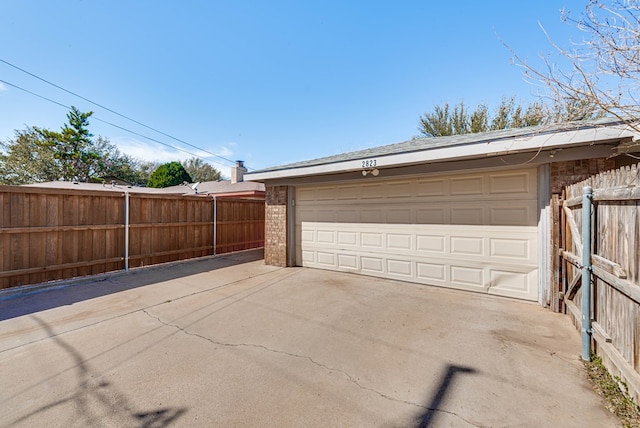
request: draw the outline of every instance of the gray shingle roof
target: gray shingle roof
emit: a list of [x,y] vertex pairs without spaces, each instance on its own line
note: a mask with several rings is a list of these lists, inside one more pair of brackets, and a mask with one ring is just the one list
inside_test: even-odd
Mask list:
[[[229,180],[224,180],[220,181],[210,181],[200,183],[197,188],[199,194],[209,193],[212,194],[218,194],[240,192],[264,191],[266,186],[262,183],[245,181],[241,182],[233,183]],[[173,186],[162,189],[158,189],[158,193],[181,193],[190,194],[195,193],[191,188],[192,183],[189,184]]]
[[549,134],[558,132],[615,125],[624,123],[618,118],[604,118],[592,121],[571,122],[560,124],[536,126],[471,134],[429,138],[416,138],[403,142],[381,146],[309,160],[272,167],[251,172],[250,174],[278,171],[321,165],[347,161],[365,159],[388,155],[424,151],[444,147],[460,146],[545,134]]

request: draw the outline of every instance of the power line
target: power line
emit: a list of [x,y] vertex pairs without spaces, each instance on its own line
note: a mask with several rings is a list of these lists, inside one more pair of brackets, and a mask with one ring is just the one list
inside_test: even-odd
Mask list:
[[[165,146],[199,158],[207,159],[199,155],[188,151],[153,138],[128,129],[113,123],[106,121],[95,116],[92,116],[92,119],[106,124],[138,136],[160,144]],[[11,83],[4,80],[0,79],[0,83],[2,83],[25,92],[42,99],[45,100],[69,110],[71,109],[71,107],[39,94]],[[222,166],[226,166],[217,160],[212,160],[214,162]]]
[[[235,161],[228,159],[224,157],[208,151],[157,129],[147,125],[134,119],[109,108],[78,94],[56,84],[9,62],[0,58],[0,62],[31,76],[54,87],[112,113],[118,116],[144,127],[181,143],[231,163],[235,165]],[[118,126],[112,125],[129,132],[133,132]],[[133,133],[139,135],[141,134]]]

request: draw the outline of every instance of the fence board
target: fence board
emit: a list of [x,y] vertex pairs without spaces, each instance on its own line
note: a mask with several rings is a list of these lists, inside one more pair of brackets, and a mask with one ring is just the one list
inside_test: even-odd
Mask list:
[[[124,269],[124,233],[125,199],[122,193],[42,189],[13,186],[0,186],[0,289],[23,285]],[[213,255],[217,245],[221,253],[262,247],[264,243],[264,201],[225,199],[218,199],[217,242],[213,242],[214,232],[213,201],[210,197],[130,194],[130,237],[129,244],[130,268],[209,255]]]
[[219,254],[246,249],[264,247],[264,224],[265,214],[264,201],[256,200],[242,200],[222,198],[216,201],[217,206],[216,251]]

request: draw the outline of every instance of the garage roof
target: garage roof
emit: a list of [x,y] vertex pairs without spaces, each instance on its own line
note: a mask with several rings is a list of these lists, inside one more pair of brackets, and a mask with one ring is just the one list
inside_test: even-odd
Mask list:
[[604,118],[598,120],[539,126],[443,137],[427,138],[416,138],[403,142],[273,167],[251,172],[245,175],[246,180],[259,181],[361,170],[371,165],[377,168],[392,167],[423,163],[441,162],[460,159],[469,159],[545,150],[551,150],[555,148],[596,144],[631,138],[638,135],[629,125],[617,118]]

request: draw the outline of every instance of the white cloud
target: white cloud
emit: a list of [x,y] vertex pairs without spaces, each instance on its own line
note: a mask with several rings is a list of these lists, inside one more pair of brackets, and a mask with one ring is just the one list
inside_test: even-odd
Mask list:
[[9,90],[8,89],[6,85],[4,85],[1,81],[0,83],[0,92],[5,91]]
[[[211,152],[214,153],[219,156],[224,157],[228,157],[233,155],[233,151],[227,147],[226,146],[222,146],[216,151]],[[209,156],[211,155],[206,155]]]
[[[111,142],[117,146],[121,152],[142,160],[149,161],[155,161],[163,163],[173,161],[182,161],[191,158],[195,155],[202,158],[224,173],[229,167],[229,163],[206,152],[188,147],[181,151],[158,143],[142,141],[136,139],[122,138],[111,139]],[[223,157],[231,159],[233,153],[228,147],[222,146],[215,150],[210,150],[210,152]]]
[[166,162],[186,159],[190,157],[188,154],[156,143],[150,143],[134,139],[122,138],[110,140],[124,153],[139,159],[147,161],[151,161]]

